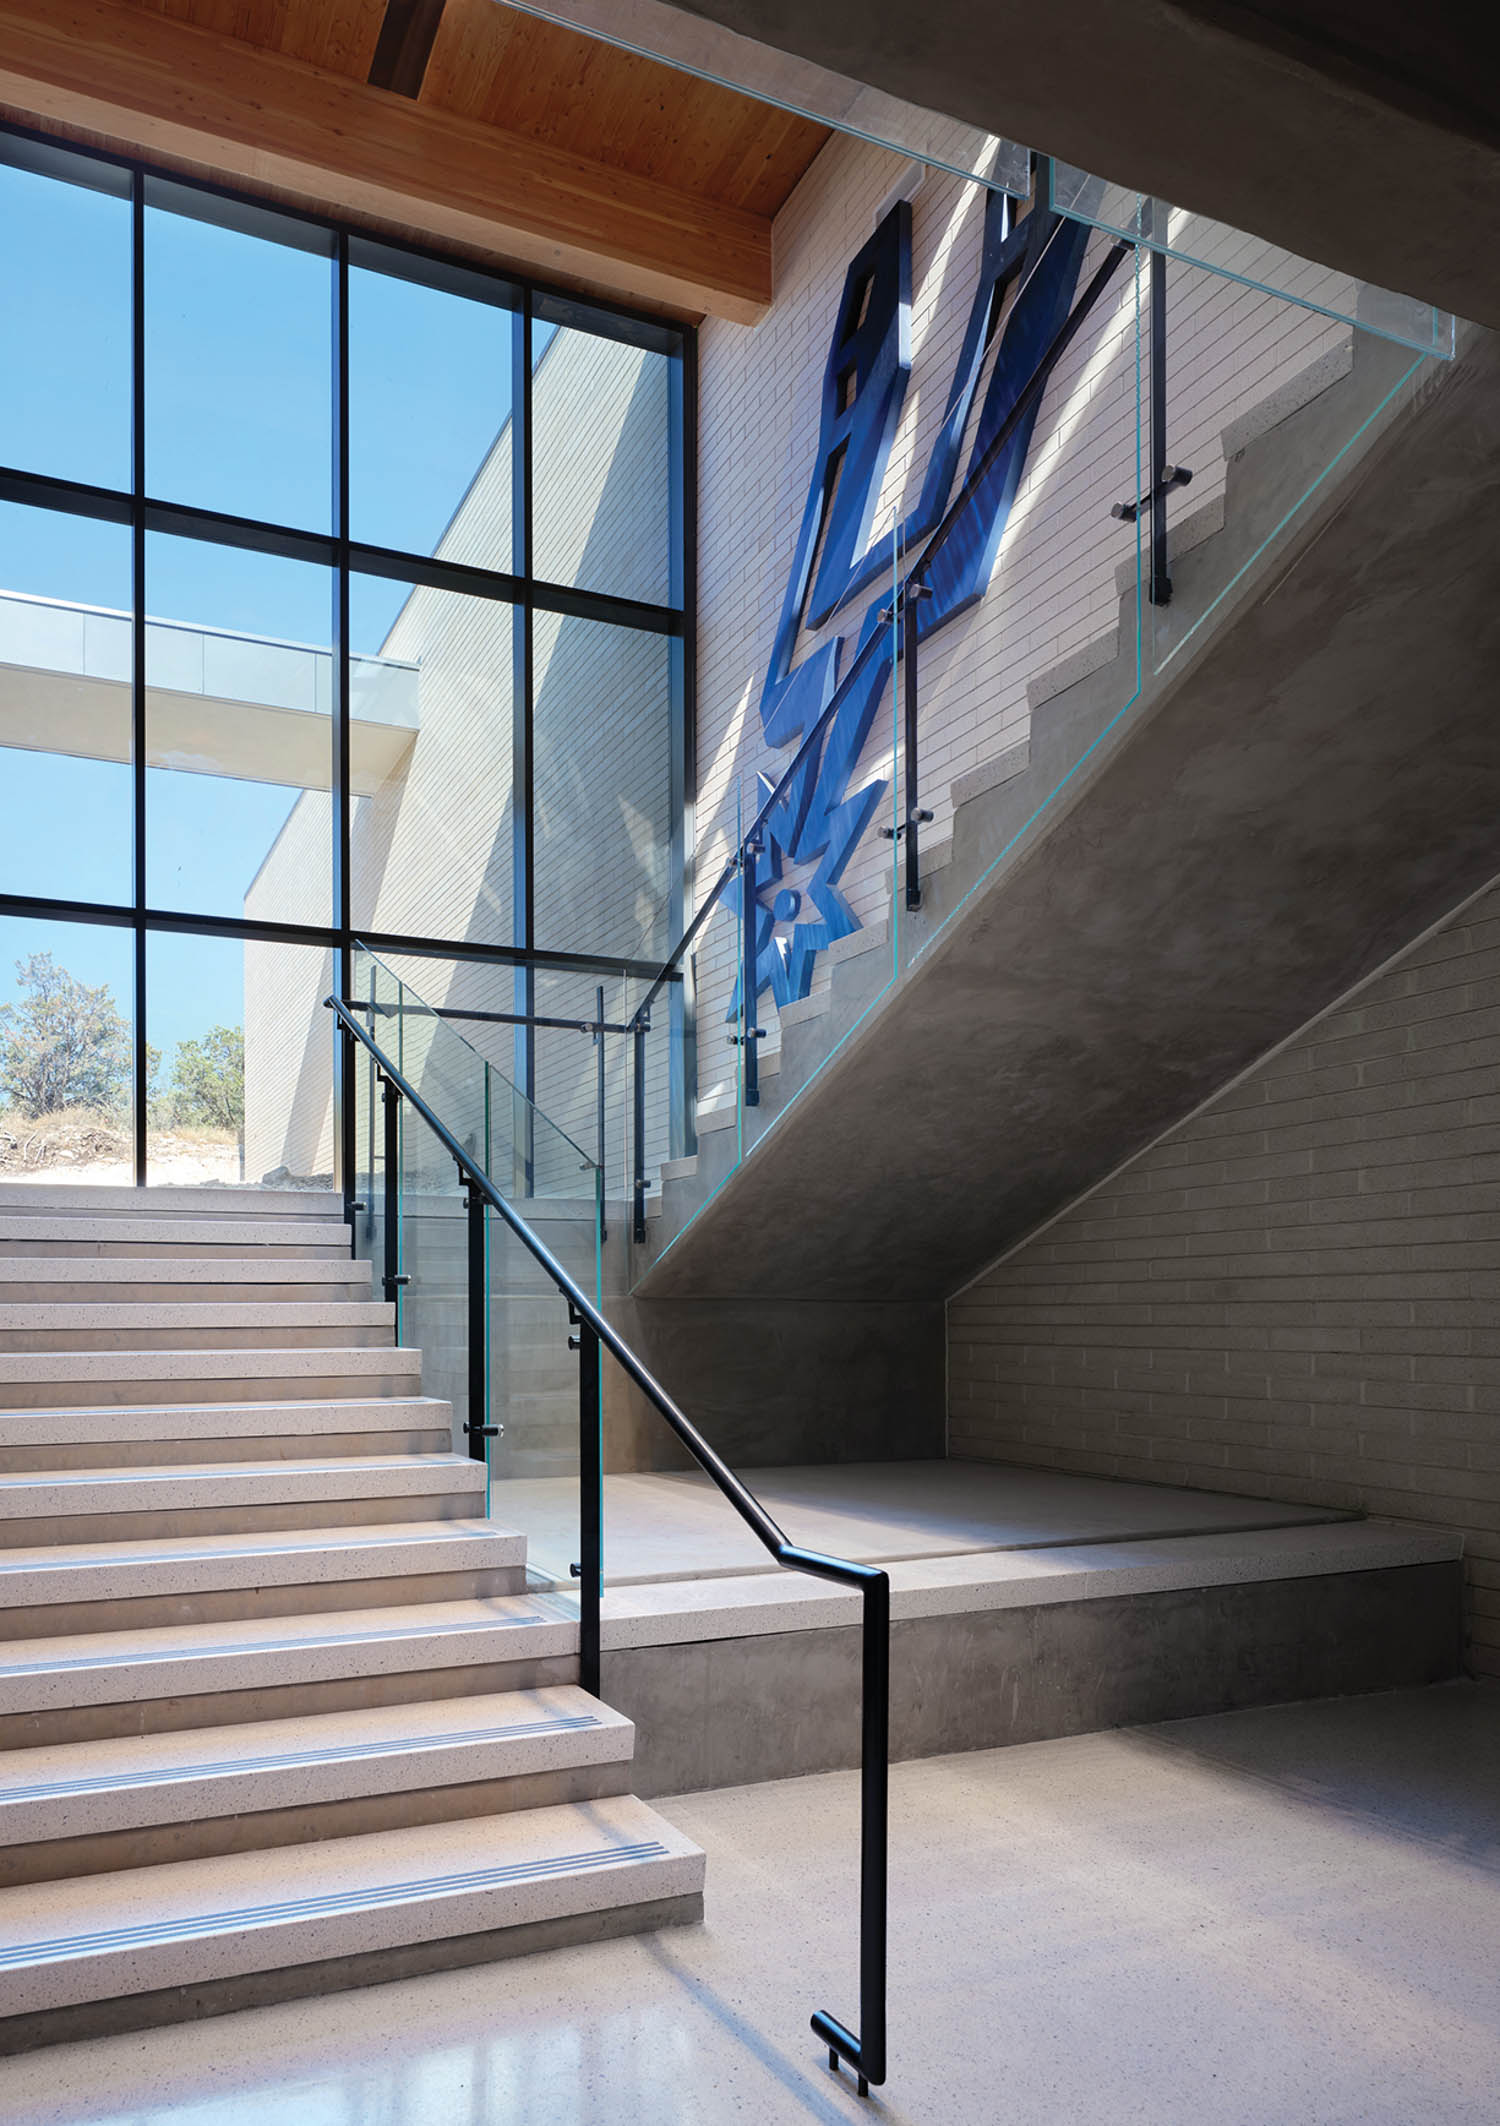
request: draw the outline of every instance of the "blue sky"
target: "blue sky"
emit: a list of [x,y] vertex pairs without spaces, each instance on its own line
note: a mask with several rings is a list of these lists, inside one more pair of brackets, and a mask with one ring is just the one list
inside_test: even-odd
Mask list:
[[[155,496],[320,531],[331,525],[332,262],[326,250],[281,244],[154,207],[147,212],[147,488]],[[130,213],[126,199],[0,164],[0,256],[8,298],[0,332],[0,463],[111,487],[129,486]],[[351,274],[351,507],[353,535],[372,543],[430,552],[510,409],[511,313],[371,271]],[[0,881],[7,890],[113,902],[130,898],[131,777],[127,765],[4,750]],[[204,913],[239,914],[247,887],[297,795],[274,785],[153,770],[147,776],[151,900]],[[150,615],[321,646],[330,642],[333,576],[321,567],[164,536],[149,542],[146,603]],[[128,611],[131,600],[129,537],[124,527],[0,504],[0,589]],[[162,1048],[242,1015],[242,950],[229,941],[176,939],[153,943],[149,982],[152,1044]],[[128,933],[0,918],[0,1003],[14,993],[13,962],[23,950],[50,950],[84,980],[108,982],[124,1007],[131,993]],[[401,586],[355,579],[354,647],[378,651],[404,598]],[[287,919],[325,921],[327,909],[285,909]]]

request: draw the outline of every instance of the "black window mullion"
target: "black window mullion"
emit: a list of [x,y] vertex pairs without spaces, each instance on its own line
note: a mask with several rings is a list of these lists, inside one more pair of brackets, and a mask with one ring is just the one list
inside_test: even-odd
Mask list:
[[132,482],[131,505],[132,565],[132,742],[133,836],[134,1002],[133,1140],[135,1185],[144,1188],[147,1179],[148,1061],[146,938],[144,915],[147,899],[146,553],[145,205],[143,172],[136,168],[131,175],[132,249]]
[[[534,615],[529,595],[524,595],[515,612],[512,697],[513,757],[511,803],[513,899],[512,936],[516,945],[528,953],[534,946]],[[513,333],[512,442],[512,555],[524,588],[529,592],[534,557],[533,482],[533,298],[529,288],[525,290]],[[515,1081],[530,1102],[535,1095],[535,1045],[529,1023],[515,1028]],[[514,982],[514,1011],[528,1021],[535,1011],[535,978],[530,964],[518,965]],[[534,1160],[528,1127],[520,1152],[522,1190],[529,1196],[534,1183]]]
[[[342,229],[336,237],[334,292],[334,519],[336,534],[333,633],[334,713],[332,778],[334,791],[332,853],[333,873],[331,903],[335,929],[334,963],[337,994],[352,995],[352,872],[350,558],[349,321],[349,239]],[[334,1056],[336,1184],[350,1203],[354,1192],[354,1087],[345,1081],[350,1042],[335,1039]]]

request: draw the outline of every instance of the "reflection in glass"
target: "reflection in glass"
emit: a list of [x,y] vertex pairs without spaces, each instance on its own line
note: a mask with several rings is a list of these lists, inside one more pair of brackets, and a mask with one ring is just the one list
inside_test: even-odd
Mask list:
[[[332,573],[324,567],[195,540],[153,534],[147,548],[147,896],[152,907],[314,924],[330,920],[333,668],[331,653]],[[405,742],[380,719],[378,685],[358,704],[350,754],[359,763]]]
[[250,940],[172,934],[150,936],[147,947],[148,1182],[331,1187],[333,1171],[332,1034],[323,1001],[334,982],[331,950]]
[[261,208],[244,207],[153,178],[148,185],[145,246],[146,306],[146,485],[152,497],[318,531],[331,527],[333,243],[329,232]]
[[128,527],[0,502],[0,892],[107,903],[128,902],[132,891],[131,543]]
[[672,854],[672,720],[674,643],[664,636],[540,612],[534,620],[534,817],[536,942],[538,947],[648,957],[665,951]]
[[135,1180],[132,1121],[133,1065],[133,940],[127,929],[0,916],[0,1181],[129,1185]]
[[131,216],[126,173],[46,145],[12,138],[0,141],[0,278],[5,300],[0,335],[0,464],[120,490],[130,485]]
[[668,355],[563,324],[537,358],[533,383],[534,573],[545,581],[658,604],[672,603],[671,508],[671,361]]
[[507,573],[512,568],[512,383],[518,325],[514,292],[503,284],[358,242],[352,247],[349,286],[350,513],[352,537],[364,543],[448,558]]
[[353,747],[351,869],[354,923],[372,930],[507,944],[513,942],[513,841],[511,795],[514,768],[513,669],[521,624],[519,609],[498,601],[356,575],[351,582],[351,703],[355,728],[379,729],[380,743]]

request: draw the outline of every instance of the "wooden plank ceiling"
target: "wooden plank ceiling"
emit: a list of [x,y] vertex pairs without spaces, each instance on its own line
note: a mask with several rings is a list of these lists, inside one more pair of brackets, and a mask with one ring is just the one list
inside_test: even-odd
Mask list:
[[0,0],[0,105],[51,130],[98,140],[449,247],[689,316],[714,313],[751,321],[770,299],[770,222],[829,135],[826,128],[492,0]]

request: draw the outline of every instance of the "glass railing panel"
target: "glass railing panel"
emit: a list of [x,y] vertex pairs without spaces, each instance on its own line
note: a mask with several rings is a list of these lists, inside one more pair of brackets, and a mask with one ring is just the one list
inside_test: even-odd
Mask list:
[[[963,903],[1047,824],[1085,761],[1140,698],[1139,531],[1131,511],[1143,480],[1139,253],[1109,235],[1050,214],[1045,165],[1038,167],[1029,214],[1015,217],[978,186],[943,196],[944,228],[979,262],[966,334],[935,369],[912,371],[922,398],[895,419],[890,466],[874,481],[869,539],[818,512],[820,458],[811,459],[801,606],[787,606],[769,666],[781,680],[761,687],[700,780],[695,901],[704,914],[681,969],[696,1062],[696,1170],[672,1177],[640,1268],[669,1249],[807,1086],[845,1054]],[[756,854],[755,973],[758,1100],[750,1099],[743,1042],[743,873],[726,867],[774,791]],[[937,279],[912,288],[914,331],[943,299]],[[908,679],[915,675],[915,714],[907,730]]]
[[1142,423],[1150,433],[1153,382],[1163,434],[1152,455],[1164,470],[1165,558],[1146,515],[1142,527],[1145,658],[1148,677],[1202,646],[1241,596],[1248,595],[1369,447],[1431,357],[1325,309],[1267,294],[1172,256],[1147,254]]
[[[375,1037],[411,1085],[574,1281],[597,1303],[603,1294],[603,1190],[597,1162],[516,1085],[495,1058],[535,1070],[538,1058],[525,1049],[537,1029],[521,1026],[527,996],[515,994],[515,969],[491,963],[402,959],[398,970],[362,950],[355,955],[354,996],[367,1006]],[[579,1387],[577,1354],[570,1348],[568,1309],[549,1274],[492,1208],[484,1216],[485,1392],[479,1421],[499,1429],[484,1440],[493,1516],[528,1533],[534,1576],[566,1585],[578,1552]],[[443,1395],[455,1405],[455,1445],[468,1448],[470,1224],[455,1158],[405,1104],[401,1136],[400,1340],[423,1348],[425,1392]],[[357,1115],[374,1106],[357,1159],[360,1181],[380,1160],[380,1101],[359,1085]],[[383,1238],[378,1213],[368,1241],[379,1265]],[[589,1035],[571,1037],[592,1056]]]
[[1425,355],[1451,356],[1455,347],[1453,315],[1413,298],[1309,261],[1274,244],[1201,215],[1177,208],[1059,161],[1053,164],[1053,202],[1058,211],[1133,242],[1155,247],[1185,264],[1211,272],[1222,279],[1286,299],[1397,342]]
[[[967,473],[943,527],[902,561],[916,628],[903,627],[895,684],[904,704],[914,674],[916,760],[902,714],[903,828],[918,810],[915,875],[902,864],[889,896],[897,967],[907,973],[959,914],[1041,832],[1097,747],[1133,713],[1141,693],[1139,533],[1130,510],[1143,481],[1139,253],[1063,221],[1053,231],[1046,255],[1061,260],[1056,285],[1014,361],[1004,340],[996,364],[1006,364],[979,416]],[[849,941],[852,964],[835,971],[835,989],[855,996],[875,979],[859,970],[859,940]],[[1072,319],[1077,324],[1056,356],[1041,360],[1032,350],[1054,348]]]
[[465,1453],[469,1439],[463,1428],[473,1416],[484,1422],[485,1412],[471,1413],[469,1359],[470,1338],[468,1220],[464,1193],[455,1161],[413,1108],[401,1103],[398,1160],[399,1196],[399,1267],[402,1278],[398,1310],[398,1341],[422,1351],[422,1392],[445,1399],[452,1407],[454,1449]]

